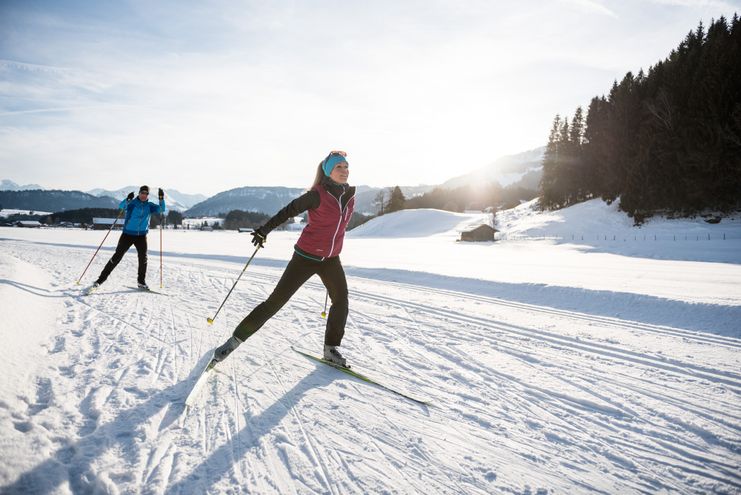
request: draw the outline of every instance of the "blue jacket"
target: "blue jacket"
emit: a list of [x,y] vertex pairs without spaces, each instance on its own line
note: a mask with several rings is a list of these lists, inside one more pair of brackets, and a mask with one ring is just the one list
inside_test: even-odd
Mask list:
[[143,236],[147,234],[149,230],[150,217],[152,213],[164,213],[166,210],[164,199],[160,200],[159,205],[148,201],[144,202],[140,201],[137,195],[133,200],[129,201],[125,199],[119,204],[119,208],[126,210],[123,232],[130,235],[139,236]]

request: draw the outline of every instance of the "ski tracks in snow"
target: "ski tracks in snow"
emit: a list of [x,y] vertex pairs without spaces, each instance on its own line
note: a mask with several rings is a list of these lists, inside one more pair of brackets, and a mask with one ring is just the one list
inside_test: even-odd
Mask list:
[[[583,491],[610,493],[672,491],[685,493],[732,492],[741,489],[738,467],[741,454],[741,381],[738,339],[536,306],[478,295],[350,277],[350,314],[343,349],[355,367],[394,388],[431,400],[434,406],[423,407],[308,360],[290,350],[291,343],[320,352],[323,336],[324,287],[314,277],[264,328],[239,348],[205,386],[199,405],[186,412],[183,403],[197,360],[229,335],[240,319],[271,292],[281,273],[280,269],[251,267],[212,326],[206,324],[240,272],[234,264],[177,257],[166,261],[164,297],[125,288],[136,272],[136,256],[126,256],[107,283],[85,298],[74,284],[80,260],[89,255],[86,249],[6,240],[2,252],[39,267],[56,278],[52,289],[64,302],[35,391],[28,392],[30,408],[14,412],[19,424],[42,439],[38,465],[3,475],[9,482],[1,491],[37,493],[104,491],[162,494],[202,492],[237,493],[568,493]],[[90,269],[99,271],[105,260],[97,260]],[[152,265],[149,279],[159,279]]]

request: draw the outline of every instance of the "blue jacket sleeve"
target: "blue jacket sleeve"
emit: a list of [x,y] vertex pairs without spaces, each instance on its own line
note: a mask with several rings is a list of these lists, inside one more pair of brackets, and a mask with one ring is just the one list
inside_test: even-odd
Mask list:
[[151,203],[152,202],[149,203],[150,211],[151,213],[155,213],[164,214],[166,211],[166,205],[164,199],[163,199],[159,201],[159,204]]
[[118,208],[121,209],[125,209],[127,205],[127,200],[125,197],[119,204]]

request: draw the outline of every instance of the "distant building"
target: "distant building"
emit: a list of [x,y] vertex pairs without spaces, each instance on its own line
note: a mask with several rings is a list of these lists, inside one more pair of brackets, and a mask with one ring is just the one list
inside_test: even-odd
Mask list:
[[494,241],[497,230],[488,225],[481,225],[468,231],[462,232],[460,241],[478,242],[487,241]]
[[29,228],[39,228],[43,225],[40,222],[36,221],[17,221],[15,225],[18,227]]
[[202,225],[200,228],[201,231],[213,231],[213,227],[206,225]]
[[111,218],[107,218],[93,217],[93,230],[109,230],[115,221],[114,229],[122,229],[124,223],[122,219]]

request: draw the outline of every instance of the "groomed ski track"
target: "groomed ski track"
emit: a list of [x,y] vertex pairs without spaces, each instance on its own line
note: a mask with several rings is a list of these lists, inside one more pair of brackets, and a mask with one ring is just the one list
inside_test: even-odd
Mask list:
[[[104,286],[84,298],[74,281],[89,249],[4,239],[0,260],[12,273],[5,293],[40,301],[51,300],[59,310],[51,339],[42,344],[46,358],[35,364],[35,388],[0,404],[0,417],[18,432],[4,440],[3,457],[17,449],[32,451],[37,460],[25,466],[0,466],[0,493],[80,493],[93,492],[171,494],[202,493],[658,493],[732,493],[740,490],[741,380],[738,339],[446,290],[349,276],[351,313],[342,350],[359,372],[367,371],[394,388],[432,400],[434,407],[421,406],[310,361],[290,350],[292,344],[319,351],[322,344],[324,288],[313,278],[277,316],[227,360],[207,384],[195,406],[186,412],[184,401],[200,356],[224,340],[244,315],[269,294],[283,271],[279,268],[252,265],[213,325],[206,323],[239,273],[238,264],[183,257],[166,258],[166,296],[127,289],[136,272],[136,257],[129,253]],[[46,279],[23,280],[26,266],[38,267]],[[155,263],[150,264],[149,279],[158,280]]]

